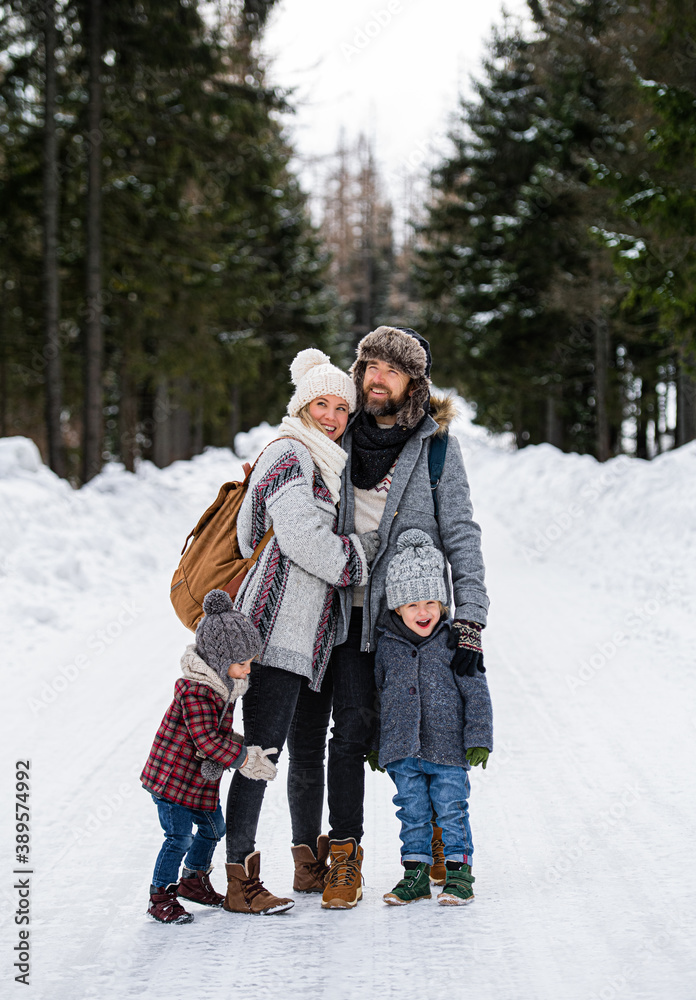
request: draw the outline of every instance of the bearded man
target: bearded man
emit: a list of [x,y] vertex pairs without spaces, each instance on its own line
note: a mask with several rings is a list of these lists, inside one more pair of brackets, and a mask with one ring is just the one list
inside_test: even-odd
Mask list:
[[365,757],[374,747],[378,708],[374,676],[375,629],[386,617],[385,579],[387,566],[397,550],[397,539],[405,530],[416,527],[429,534],[449,565],[450,610],[458,631],[459,647],[451,664],[455,670],[472,674],[483,668],[480,632],[485,625],[489,602],[485,590],[479,526],[473,520],[468,483],[458,442],[448,436],[444,463],[438,484],[431,484],[430,452],[434,438],[444,435],[457,412],[452,400],[430,396],[431,353],[428,342],[410,328],[380,326],[360,341],[351,373],[357,388],[357,411],[341,442],[349,455],[342,479],[338,533],[379,531],[379,546],[366,587],[341,590],[341,620],[332,656],[333,720],[327,775],[331,867],[322,899],[323,908],[352,908],[362,896],[361,881]]

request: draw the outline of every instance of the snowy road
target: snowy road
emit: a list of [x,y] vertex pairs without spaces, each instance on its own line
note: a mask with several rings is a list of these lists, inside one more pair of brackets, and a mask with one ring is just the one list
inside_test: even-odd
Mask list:
[[[90,588],[79,601],[61,591],[62,627],[27,627],[25,584],[14,578],[21,598],[8,628],[5,676],[13,710],[3,733],[2,801],[10,803],[15,759],[32,760],[31,996],[54,1000],[150,998],[289,997],[353,1000],[367,996],[405,1000],[452,995],[487,1000],[695,1000],[693,946],[696,918],[692,849],[696,824],[692,749],[696,732],[696,673],[694,669],[693,569],[675,565],[669,546],[694,551],[694,519],[670,534],[661,524],[647,531],[633,471],[620,475],[557,536],[546,528],[568,507],[562,490],[578,495],[576,478],[595,483],[597,470],[549,450],[533,459],[471,449],[469,467],[478,520],[482,523],[492,614],[483,639],[495,717],[496,748],[486,772],[472,772],[471,820],[475,843],[476,902],[468,908],[439,908],[434,899],[401,909],[385,906],[380,896],[399,879],[398,833],[388,776],[368,772],[363,902],[352,912],[321,911],[317,897],[300,897],[288,914],[258,919],[198,908],[191,926],[163,927],[144,918],[149,878],[161,837],[152,803],[137,778],[176,678],[178,659],[188,634],[176,621],[166,599],[172,558],[190,514],[163,505],[150,567],[99,602]],[[272,890],[283,895],[291,889],[290,841],[282,774],[268,790],[260,828],[262,876]],[[3,977],[12,982],[17,898],[11,875],[14,830],[8,804],[1,819],[7,873],[0,889]],[[673,516],[679,517],[685,462],[666,469]],[[224,888],[223,847],[218,848],[213,884]],[[531,542],[539,533],[553,536],[549,547]],[[544,474],[556,488],[549,500]]]

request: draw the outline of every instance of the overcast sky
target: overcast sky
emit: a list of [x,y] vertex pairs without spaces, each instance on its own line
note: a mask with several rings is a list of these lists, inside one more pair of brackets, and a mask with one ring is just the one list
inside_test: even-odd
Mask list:
[[[295,147],[302,159],[305,188],[312,184],[312,164],[335,151],[341,127],[349,140],[362,130],[372,137],[393,198],[399,198],[400,178],[448,147],[444,138],[448,117],[456,110],[458,95],[467,89],[470,74],[478,75],[485,44],[495,23],[502,23],[501,0],[351,0],[350,4],[324,0],[281,0],[271,17],[263,47],[270,60],[270,81],[293,89],[297,113],[289,122]],[[506,0],[505,7],[510,13],[526,15],[526,0]]]

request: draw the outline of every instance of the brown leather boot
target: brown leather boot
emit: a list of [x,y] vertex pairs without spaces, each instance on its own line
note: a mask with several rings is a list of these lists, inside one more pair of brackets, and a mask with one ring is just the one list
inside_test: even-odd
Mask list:
[[433,822],[433,830],[431,847],[433,858],[433,863],[430,870],[430,883],[437,885],[444,885],[447,877],[447,870],[445,864],[444,847],[442,837],[442,829]]
[[325,885],[325,879],[328,872],[327,858],[329,853],[329,838],[325,835],[319,835],[317,842],[317,853],[316,858],[309,846],[304,844],[291,847],[295,865],[295,873],[293,885],[293,890],[306,893],[323,892]]
[[344,841],[330,841],[330,852],[331,862],[321,903],[322,908],[353,908],[362,897],[362,881],[361,868],[363,857],[363,850],[352,837]]
[[262,914],[269,914],[282,912],[294,907],[293,899],[276,897],[265,888],[260,880],[260,853],[256,851],[246,857],[244,865],[239,863],[225,864],[228,879],[227,892],[223,905],[224,909],[230,912]]

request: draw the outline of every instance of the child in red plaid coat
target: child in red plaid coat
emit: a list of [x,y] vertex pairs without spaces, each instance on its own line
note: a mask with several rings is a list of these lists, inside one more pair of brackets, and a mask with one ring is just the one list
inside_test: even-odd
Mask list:
[[[257,630],[245,616],[234,610],[228,594],[218,589],[207,593],[202,606],[205,614],[197,628],[195,645],[188,646],[181,660],[183,677],[176,680],[174,698],[160,725],[141,776],[142,785],[152,794],[166,838],[157,858],[150,890],[149,916],[162,923],[190,923],[194,917],[180,905],[177,896],[208,906],[221,906],[225,897],[214,891],[208,877],[215,848],[226,831],[219,799],[220,779],[225,768],[236,768],[249,779],[272,780],[277,768],[266,758],[276,748],[245,747],[243,737],[232,730],[233,702],[247,690],[251,661],[262,646]],[[179,880],[179,867],[185,857],[183,873]]]

